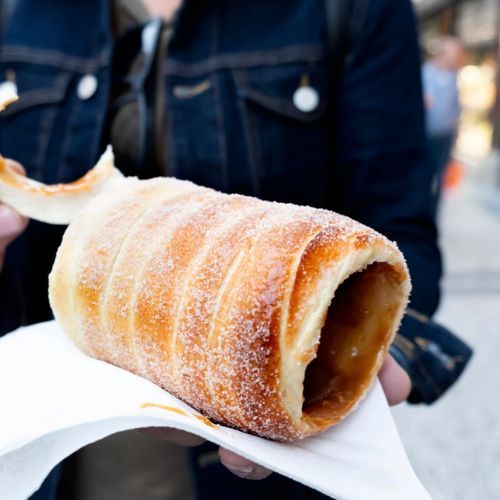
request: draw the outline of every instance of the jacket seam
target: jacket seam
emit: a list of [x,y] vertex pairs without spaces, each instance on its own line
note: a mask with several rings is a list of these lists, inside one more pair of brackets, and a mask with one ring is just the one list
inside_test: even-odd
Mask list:
[[317,62],[325,57],[325,52],[324,47],[317,45],[311,46],[294,46],[265,51],[258,51],[237,53],[223,54],[212,56],[204,60],[192,63],[187,63],[173,59],[169,59],[164,69],[166,75],[186,77],[194,77],[218,70],[223,69],[230,69],[243,68],[300,62]]
[[[252,176],[252,181],[253,195],[258,197],[260,190],[260,166],[262,154],[261,155],[259,140],[255,132],[255,128],[250,116],[246,99],[238,95],[237,97],[238,107],[240,111],[247,149],[249,164]],[[232,75],[236,86],[243,84],[247,81],[246,73],[242,70],[233,70]]]
[[[58,106],[54,106],[42,114],[38,133],[39,137],[37,143],[37,152],[34,163],[35,165],[36,178],[43,179],[45,178],[42,167],[46,158],[53,127],[59,111]],[[69,82],[69,76],[63,73],[56,79],[55,86],[58,90],[62,99],[66,93]]]
[[70,151],[72,141],[74,137],[74,133],[76,118],[80,112],[82,106],[83,100],[78,98],[71,108],[72,108],[67,120],[65,128],[65,135],[61,150],[57,168],[56,173],[56,178],[64,178],[67,170],[67,160],[68,155]]
[[220,167],[223,180],[224,189],[228,190],[228,171],[227,148],[227,144],[225,135],[224,120],[224,116],[221,97],[220,86],[218,79],[219,75],[213,74],[211,77],[213,89],[215,119],[217,123],[217,131],[220,160]]
[[84,73],[90,73],[108,65],[110,58],[110,50],[102,50],[96,57],[89,59],[63,53],[58,51],[47,49],[35,49],[28,47],[12,46],[0,48],[0,62],[19,62],[34,63],[42,65],[52,66],[70,71],[74,71]]
[[43,169],[48,149],[51,134],[57,114],[57,107],[53,107],[45,112],[41,117],[38,133],[37,148],[37,153],[34,161],[35,173],[34,177],[43,181],[45,177]]

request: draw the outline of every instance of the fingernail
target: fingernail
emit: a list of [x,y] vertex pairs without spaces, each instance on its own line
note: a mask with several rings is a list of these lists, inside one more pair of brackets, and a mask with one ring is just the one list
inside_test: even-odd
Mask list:
[[231,473],[232,472],[239,477],[245,479],[251,477],[255,472],[255,468],[251,465],[247,465],[245,466],[232,467],[231,469]]

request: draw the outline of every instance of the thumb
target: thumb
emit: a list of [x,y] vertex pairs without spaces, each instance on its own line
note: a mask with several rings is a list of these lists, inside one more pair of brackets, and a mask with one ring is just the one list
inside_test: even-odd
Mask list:
[[388,402],[391,406],[398,404],[407,398],[411,390],[411,380],[406,372],[391,355],[388,355],[379,373],[379,378]]
[[259,480],[264,479],[269,476],[272,472],[264,467],[250,461],[227,449],[221,448],[219,450],[219,456],[222,464],[234,474],[241,478],[253,480]]
[[27,219],[11,208],[6,205],[0,204],[0,252],[5,251],[6,247],[27,227]]

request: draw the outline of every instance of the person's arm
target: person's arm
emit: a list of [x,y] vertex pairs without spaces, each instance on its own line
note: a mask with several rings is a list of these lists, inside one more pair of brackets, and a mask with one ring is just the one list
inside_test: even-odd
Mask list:
[[409,0],[371,0],[367,20],[355,46],[348,58],[340,91],[336,163],[335,167],[338,185],[335,195],[340,202],[339,208],[350,216],[376,229],[397,242],[407,259],[413,280],[412,307],[431,316],[437,308],[439,297],[438,285],[441,274],[440,255],[436,239],[437,235],[431,209],[431,186],[434,173],[425,159],[424,115],[420,73],[420,63],[414,18]]
[[392,352],[410,374],[414,387],[411,400],[432,402],[454,382],[463,369],[471,354],[470,349],[454,336],[430,320],[439,303],[439,282],[441,275],[441,258],[437,243],[437,231],[432,209],[431,187],[434,174],[431,164],[426,161],[426,146],[419,52],[415,21],[410,0],[371,0],[365,24],[352,51],[347,59],[339,96],[337,127],[334,190],[334,203],[338,210],[376,229],[396,242],[406,257],[412,278],[413,288],[410,305],[410,312],[405,318]]

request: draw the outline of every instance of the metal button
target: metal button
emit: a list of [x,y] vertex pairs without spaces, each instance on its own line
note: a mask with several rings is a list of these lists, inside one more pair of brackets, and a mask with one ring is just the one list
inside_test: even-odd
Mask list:
[[17,86],[15,82],[7,80],[7,81],[0,83],[0,92],[8,94],[17,94]]
[[97,79],[94,75],[88,74],[82,77],[78,84],[77,89],[77,93],[78,97],[82,100],[87,100],[91,98],[95,93],[98,87],[98,83]]
[[293,103],[297,109],[303,112],[311,112],[315,110],[319,105],[319,95],[316,89],[306,85],[307,86],[301,86],[297,88],[293,95]]

